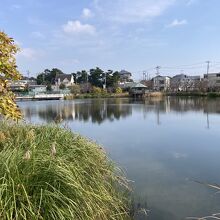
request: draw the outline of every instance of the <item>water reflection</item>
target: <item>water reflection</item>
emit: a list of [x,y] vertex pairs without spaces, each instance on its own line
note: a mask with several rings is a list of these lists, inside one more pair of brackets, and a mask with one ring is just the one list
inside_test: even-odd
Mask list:
[[[37,123],[46,122],[52,122],[58,115],[62,115],[63,119],[68,122],[68,126],[74,131],[93,139],[104,146],[110,157],[124,168],[128,178],[133,181],[134,195],[134,212],[135,220],[179,220],[184,219],[188,216],[205,216],[210,214],[219,212],[220,197],[219,194],[215,194],[207,188],[199,185],[191,180],[198,180],[203,182],[220,183],[219,169],[220,165],[219,154],[220,156],[219,138],[220,126],[220,99],[193,98],[175,97],[166,97],[164,98],[152,98],[144,100],[118,99],[83,100],[63,101],[19,102],[19,104],[25,116],[26,120]],[[150,210],[148,219],[144,214],[143,208]]]
[[148,113],[154,112],[156,116],[156,122],[159,126],[162,122],[160,118],[161,114],[172,112],[184,114],[190,111],[197,112],[201,112],[205,113],[207,118],[206,123],[207,123],[206,127],[210,128],[209,114],[220,114],[220,102],[218,99],[196,98],[170,97],[162,98],[161,96],[156,98],[151,98],[143,100],[121,99],[109,99],[91,100],[59,101],[35,102],[35,106],[29,102],[19,104],[22,106],[23,113],[26,119],[30,121],[32,116],[38,116],[42,121],[49,122],[53,122],[58,115],[61,115],[64,120],[69,121],[77,120],[86,122],[91,121],[91,122],[100,124],[107,120],[110,121],[119,120],[127,117],[132,116],[132,111],[143,112],[143,117],[146,118]]
[[132,114],[132,106],[128,105],[130,100],[126,100],[116,99],[118,100],[105,99],[95,100],[86,100],[86,103],[78,100],[74,101],[49,102],[36,102],[36,105],[29,105],[28,106],[29,102],[22,106],[24,117],[30,121],[31,121],[31,116],[37,116],[44,121],[49,122],[53,122],[59,114],[64,120],[69,121],[77,120],[86,122],[91,121],[91,122],[101,124],[106,120],[111,121],[118,120],[122,118],[126,117]]

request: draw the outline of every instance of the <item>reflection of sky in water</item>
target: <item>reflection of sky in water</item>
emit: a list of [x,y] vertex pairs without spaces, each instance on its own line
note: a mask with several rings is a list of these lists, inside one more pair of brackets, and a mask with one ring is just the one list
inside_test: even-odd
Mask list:
[[[199,180],[214,183],[220,183],[220,178],[218,171],[220,164],[219,156],[220,152],[219,140],[218,136],[220,131],[220,103],[219,99],[207,101],[206,99],[167,98],[163,100],[148,100],[144,102],[133,102],[127,99],[107,100],[86,100],[64,101],[19,102],[27,120],[34,122],[52,122],[57,115],[62,115],[66,124],[74,131],[90,138],[105,146],[106,150],[114,160],[118,162],[126,171],[128,178],[134,181],[133,185],[136,197],[136,201],[146,205],[151,210],[149,219],[156,220],[161,220],[184,219],[188,216],[200,216],[209,214],[219,212],[220,195],[216,194],[211,190],[203,186],[193,182],[193,180]],[[143,216],[136,219],[145,219]]]

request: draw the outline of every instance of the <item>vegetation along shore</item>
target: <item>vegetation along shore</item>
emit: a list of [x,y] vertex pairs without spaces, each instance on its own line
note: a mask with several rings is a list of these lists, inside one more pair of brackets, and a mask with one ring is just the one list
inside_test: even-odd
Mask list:
[[7,123],[0,121],[0,182],[0,219],[12,219],[79,219],[83,220],[88,219],[100,220],[121,219],[129,219],[128,208],[129,202],[126,195],[128,191],[127,183],[120,170],[106,155],[102,147],[78,135],[54,125],[40,126],[36,126],[24,124]]

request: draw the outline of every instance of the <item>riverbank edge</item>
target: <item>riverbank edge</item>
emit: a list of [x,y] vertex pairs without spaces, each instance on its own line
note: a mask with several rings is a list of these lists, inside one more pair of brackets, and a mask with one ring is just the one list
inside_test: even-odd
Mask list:
[[220,97],[220,93],[218,92],[177,92],[173,93],[167,92],[163,94],[166,96],[175,96],[179,97],[177,96],[188,97],[202,97],[215,98]]
[[[16,215],[19,219],[18,215],[22,214],[21,219],[32,219],[40,217],[44,219],[60,219],[62,214],[65,219],[74,219],[74,214],[76,219],[101,219],[105,220],[112,219],[116,216],[120,219],[130,219],[129,212],[128,186],[127,181],[120,169],[109,159],[101,146],[87,139],[68,130],[52,124],[48,125],[30,125],[28,124],[0,121],[0,176],[2,177],[0,181],[0,188],[1,192],[6,191],[11,193],[1,193],[0,197],[1,201],[0,210],[4,207],[1,217]],[[48,200],[48,195],[44,194],[45,189],[49,190],[54,203],[48,204],[43,202]],[[59,194],[64,201],[59,207],[57,203],[61,202],[59,198],[55,198]],[[74,193],[66,191],[67,188],[72,189]],[[67,182],[66,176],[74,181]],[[17,197],[15,207],[13,198]],[[52,178],[57,180],[54,182],[50,182]],[[46,175],[49,169],[50,176]],[[53,196],[54,191],[58,194]],[[28,218],[23,218],[25,214]],[[58,187],[55,183],[59,182]],[[57,218],[54,218],[56,214],[57,212]],[[80,166],[81,170],[77,170]]]
[[[144,98],[153,97],[171,96],[182,97],[202,97],[215,98],[220,97],[220,92],[150,92],[145,94]],[[65,96],[65,100],[84,99],[109,98],[131,98],[131,97],[128,92],[126,93],[122,93],[118,94],[112,93],[114,94],[105,93],[107,94],[87,94],[69,95]]]
[[120,94],[114,93],[108,93],[100,94],[90,93],[87,93],[83,94],[72,95],[67,95],[63,98],[66,100],[81,99],[101,98],[128,98],[130,97],[129,93],[118,93]]

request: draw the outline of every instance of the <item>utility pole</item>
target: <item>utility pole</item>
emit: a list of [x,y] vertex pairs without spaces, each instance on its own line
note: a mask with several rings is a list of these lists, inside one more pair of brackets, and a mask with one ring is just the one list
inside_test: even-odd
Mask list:
[[30,73],[29,69],[28,71],[27,69],[27,74],[29,80]]
[[88,93],[88,73],[86,71],[86,93]]
[[156,75],[159,76],[159,71],[161,68],[162,67],[158,66],[156,68]]
[[143,80],[146,81],[146,71],[143,71]]
[[210,61],[206,61],[207,65],[207,79],[208,77],[210,66],[211,61],[210,63]]
[[106,71],[104,74],[104,78],[103,89],[106,89]]

